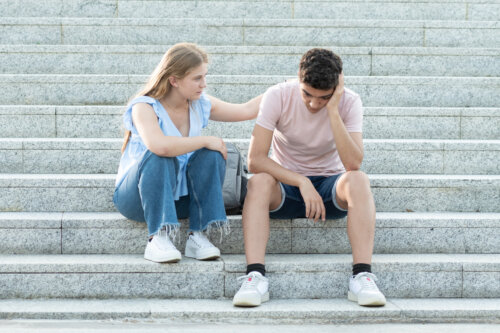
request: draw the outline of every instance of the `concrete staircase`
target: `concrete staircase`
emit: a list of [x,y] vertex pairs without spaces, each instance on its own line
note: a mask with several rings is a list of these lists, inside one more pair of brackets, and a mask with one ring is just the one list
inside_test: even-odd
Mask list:
[[[0,0],[0,199],[0,319],[165,319],[182,322],[293,323],[323,323],[500,322],[500,56],[500,0],[382,0],[330,1],[296,0],[247,1],[51,0],[40,1]],[[203,263],[184,258],[179,264],[163,265],[142,260],[146,237],[146,225],[125,219],[113,208],[112,197],[121,144],[121,116],[128,99],[136,92],[170,45],[182,41],[197,42],[208,51],[210,58],[208,93],[238,103],[263,92],[267,87],[295,75],[301,54],[313,46],[329,47],[342,56],[345,65],[346,85],[361,95],[365,108],[364,128],[365,156],[363,168],[370,176],[378,212],[373,269],[389,302],[384,308],[367,309],[345,300],[351,259],[345,219],[315,224],[304,219],[272,221],[267,264],[272,301],[254,310],[233,308],[230,301],[238,287],[236,278],[245,272],[241,216],[230,216],[231,234],[223,239],[216,232],[210,236],[223,252],[221,260]],[[205,133],[233,141],[246,153],[254,121],[235,124],[210,123]],[[183,249],[185,240],[182,232],[178,248]]]

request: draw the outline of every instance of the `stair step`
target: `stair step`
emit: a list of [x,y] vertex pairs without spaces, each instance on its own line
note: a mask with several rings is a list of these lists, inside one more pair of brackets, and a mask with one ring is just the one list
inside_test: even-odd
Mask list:
[[[500,180],[500,175],[370,175],[371,185],[378,211],[396,212],[413,211],[499,212]],[[37,211],[41,212],[54,211],[69,211],[104,212],[115,211],[112,201],[116,175],[112,174],[93,175],[53,174],[0,174],[0,185],[3,195],[0,199],[0,211],[7,212]]]
[[[0,45],[0,74],[148,74],[154,70],[169,46],[151,45],[129,45],[125,46],[107,45]],[[500,55],[500,49],[488,48],[439,48],[417,47],[406,48],[382,47],[331,47],[325,47],[331,49],[342,57],[344,73],[349,75],[368,76],[484,76],[492,77],[500,75],[500,69],[496,61]],[[224,75],[295,75],[302,55],[312,47],[302,46],[203,46],[209,55],[209,70],[211,74]],[[39,66],[31,66],[34,61]]]
[[[458,107],[499,107],[500,97],[497,93],[500,78],[448,77],[390,77],[356,76],[346,78],[346,86],[360,95],[365,106],[379,106]],[[4,92],[0,97],[0,104],[11,104],[86,105],[123,105],[147,80],[147,76],[137,75],[16,75],[2,74],[0,78],[0,89]],[[241,102],[246,101],[266,91],[267,88],[290,77],[279,76],[241,75],[234,76],[214,75],[208,77],[208,93],[230,102]]]
[[211,18],[156,18],[153,26],[150,21],[142,18],[54,18],[5,17],[0,19],[3,32],[0,36],[0,44],[113,44],[117,45],[130,44],[172,44],[187,40],[207,45],[326,45],[349,46],[397,46],[454,47],[500,47],[499,23],[495,21],[481,21],[385,20],[362,19],[358,20],[316,19],[233,19],[219,18],[215,20]]
[[[365,156],[362,168],[366,173],[377,174],[395,173],[400,174],[500,174],[500,140],[378,140],[368,139],[364,141]],[[70,173],[74,174],[83,173],[116,173],[121,154],[122,139],[0,139],[0,169],[1,173]],[[248,150],[249,139],[232,140],[228,140],[237,144],[245,158]]]
[[[377,107],[364,107],[363,137],[369,139],[418,139],[422,138],[433,139],[483,139],[498,140],[500,136],[500,108],[445,108]],[[106,106],[102,105],[92,106],[63,106],[25,105],[0,105],[0,129],[1,137],[20,138],[24,137],[99,138],[123,138],[123,126],[122,117],[125,106]],[[234,139],[241,138],[250,138],[254,125],[254,121],[233,123],[210,122],[205,134]]]
[[[235,308],[229,300],[142,299],[77,300],[73,299],[22,300],[24,299],[0,300],[0,318],[12,320],[20,319],[79,320],[133,320],[137,327],[141,320],[155,321],[160,320],[169,320],[168,327],[183,323],[210,323],[217,322],[238,323],[238,332],[242,329],[241,324],[274,324],[300,324],[303,330],[303,324],[350,324],[370,323],[370,329],[376,328],[375,323],[459,323],[463,322],[480,323],[499,323],[500,311],[500,299],[460,299],[455,298],[445,299],[413,299],[391,298],[384,307],[374,308],[361,307],[345,299],[274,299],[256,308]],[[434,332],[429,330],[433,325],[425,325],[424,330],[416,331],[413,326],[405,330],[392,330],[388,326],[383,332]],[[352,332],[348,326],[338,330],[329,330],[329,332]],[[118,322],[113,322],[113,329],[117,327]],[[317,331],[321,326],[315,326],[313,331]],[[202,331],[208,331],[206,325]],[[442,327],[435,332],[442,332]],[[253,325],[252,332],[257,327]],[[39,322],[38,329],[42,327]],[[276,326],[271,331],[276,331]]]
[[[42,297],[57,298],[120,298],[163,297],[208,299],[232,297],[239,287],[237,277],[243,275],[246,268],[244,255],[225,255],[217,261],[201,262],[186,257],[177,264],[157,264],[143,259],[141,255],[0,255],[0,298],[38,298]],[[373,270],[379,279],[378,285],[388,298],[500,298],[500,260],[497,254],[476,254],[472,255],[456,254],[386,254],[376,254],[373,258]],[[279,254],[266,256],[266,269],[270,282],[271,298],[344,298],[347,292],[347,282],[351,269],[352,257],[346,254],[322,255]]]
[[[0,228],[1,232],[0,253],[7,254],[143,254],[146,243],[147,230],[146,224],[129,220],[118,213],[22,213],[0,213]],[[500,253],[500,213],[394,213],[378,212],[374,252],[380,254],[415,253],[447,253],[451,254],[490,253]],[[270,253],[327,254],[349,254],[351,250],[346,231],[347,221],[343,219],[314,223],[305,219],[271,220],[270,240],[266,251]],[[209,238],[225,254],[244,254],[244,246],[241,216],[227,216],[230,223],[231,233],[222,237],[218,231],[211,232]],[[176,242],[178,249],[184,249],[188,225],[188,221],[182,221],[180,235]]]
[[348,17],[354,19],[437,20],[496,20],[500,11],[499,3],[493,0],[484,2],[471,0],[450,2],[441,0],[425,1],[406,1],[402,3],[385,0],[381,1],[337,1],[330,3],[319,1],[282,0],[278,1],[146,1],[103,0],[89,3],[83,0],[45,2],[43,7],[35,1],[18,1],[2,1],[3,10],[0,15],[5,17],[14,16],[37,17],[59,16],[74,17],[145,17],[168,18],[174,17],[225,18],[235,18],[312,19],[344,19]]

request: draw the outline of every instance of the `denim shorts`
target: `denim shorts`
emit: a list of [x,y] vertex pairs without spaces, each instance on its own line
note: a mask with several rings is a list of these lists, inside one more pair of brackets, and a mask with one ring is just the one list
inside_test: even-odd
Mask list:
[[[336,186],[338,180],[342,174],[339,174],[328,177],[322,176],[307,176],[311,181],[317,191],[322,198],[325,208],[327,219],[337,219],[345,217],[347,214],[347,210],[342,209],[338,204],[336,198]],[[282,195],[282,200],[279,207],[271,211],[270,212],[270,217],[277,219],[306,218],[305,213],[305,205],[302,196],[298,187],[280,183]]]

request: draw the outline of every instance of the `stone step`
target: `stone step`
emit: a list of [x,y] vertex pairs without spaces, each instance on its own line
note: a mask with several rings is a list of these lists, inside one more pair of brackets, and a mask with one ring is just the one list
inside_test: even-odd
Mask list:
[[[500,136],[500,109],[496,108],[422,108],[400,107],[364,107],[364,114],[363,137],[369,139],[418,139],[422,138],[433,139],[483,139],[498,140]],[[114,138],[123,137],[122,115],[126,106],[63,106],[25,105],[0,105],[0,137],[22,138],[27,137],[47,138],[51,137],[70,138]],[[253,121],[234,123],[210,122],[205,134],[232,139],[241,138],[250,138],[254,125]]]
[[[151,45],[129,45],[125,46],[107,45],[0,45],[0,74],[147,74],[152,72],[169,46]],[[489,77],[500,76],[500,69],[496,62],[500,54],[500,49],[471,48],[381,47],[337,47],[325,46],[342,56],[344,71],[347,75],[372,76],[482,76]],[[312,47],[302,46],[205,46],[210,62],[209,73],[220,75],[295,75],[302,55]]]
[[500,14],[500,5],[498,1],[492,0],[487,1],[463,0],[450,2],[442,0],[414,0],[399,2],[389,0],[369,1],[365,0],[357,1],[337,1],[333,2],[300,0],[260,1],[155,1],[101,0],[97,2],[90,2],[83,0],[59,1],[55,0],[45,1],[43,7],[35,0],[12,1],[1,0],[2,11],[0,17],[15,17],[19,16],[30,17],[137,17],[160,18],[185,17],[210,18],[260,18],[283,19],[344,19],[348,17],[354,19],[437,20],[497,20]]
[[[169,333],[231,333],[235,332],[244,333],[253,333],[257,329],[263,332],[286,333],[304,332],[327,333],[355,333],[367,331],[390,333],[410,332],[415,333],[470,332],[497,333],[498,328],[497,324],[493,324],[494,318],[481,318],[485,322],[464,323],[467,317],[459,317],[460,324],[454,321],[442,319],[443,323],[429,323],[424,319],[425,323],[395,323],[395,321],[373,324],[343,322],[342,319],[331,319],[310,323],[311,320],[300,320],[299,314],[295,319],[283,317],[279,319],[259,317],[251,323],[240,324],[240,320],[227,321],[211,320],[210,325],[206,325],[206,320],[200,320],[196,318],[189,320],[181,319],[184,313],[177,313],[166,319],[140,318],[132,320],[128,318],[122,319],[92,320],[34,320],[30,319],[0,320],[0,333],[51,333],[84,332],[88,333],[115,332],[140,333],[144,332],[155,333],[163,333],[167,324]],[[334,303],[328,303],[328,312],[334,308]],[[307,314],[303,311],[300,315],[307,318]],[[305,301],[302,306],[311,307]],[[192,307],[197,307],[197,303],[193,303]],[[370,317],[370,322],[375,321]],[[285,300],[289,303],[293,300]],[[174,303],[168,306],[176,306]],[[246,323],[249,320],[241,320]]]
[[[497,92],[500,84],[500,77],[489,78],[467,77],[392,77],[352,76],[346,78],[346,86],[360,95],[365,106],[380,106],[431,107],[498,107],[500,103],[500,96]],[[24,105],[28,104],[57,105],[123,105],[143,86],[149,77],[141,75],[36,75],[4,74],[0,77],[0,89],[3,93],[0,97],[0,104],[11,104]],[[208,84],[207,93],[230,102],[241,102],[246,101],[266,91],[268,87],[291,78],[284,76],[236,75],[232,76],[215,75],[207,77]]]
[[[500,140],[398,140],[366,139],[364,143],[365,154],[362,170],[372,174],[500,174]],[[72,174],[117,173],[123,139],[0,139],[0,173],[68,173]],[[246,160],[247,153],[250,139],[229,139],[225,141],[236,143]]]
[[[178,264],[162,265],[145,260],[141,255],[0,255],[0,298],[112,298],[161,297],[210,299],[233,296],[239,287],[237,277],[243,275],[246,267],[244,255],[224,255],[219,261],[201,262],[184,257]],[[500,298],[500,286],[497,282],[500,274],[500,260],[497,254],[452,255],[424,254],[390,255],[378,254],[373,257],[373,271],[380,279],[378,285],[387,297],[404,298],[481,298]],[[266,255],[266,269],[270,282],[270,293],[272,298],[344,298],[347,293],[347,283],[352,263],[352,256],[347,254],[325,255],[281,255]]]
[[[206,299],[231,298],[240,286],[236,278],[244,274],[246,267],[244,255],[225,255],[217,261],[202,262],[184,257],[178,264],[158,264],[143,259],[142,255],[0,255],[0,298],[127,298],[193,298]],[[497,281],[500,275],[500,257],[496,254],[476,254],[472,255],[456,254],[388,254],[374,255],[372,267],[379,280],[378,285],[388,298],[500,298],[500,286]],[[347,254],[325,255],[266,255],[266,269],[270,284],[271,299],[284,298],[344,298],[347,293],[348,279],[352,266],[352,256]]]
[[500,47],[499,21],[479,21],[387,20],[361,19],[357,20],[319,19],[307,19],[219,18],[215,20],[211,18],[154,18],[154,24],[142,18],[105,18],[5,17],[0,19],[0,44],[62,44],[66,45],[83,44],[113,44],[117,45],[138,44],[151,44],[166,45],[188,40],[205,45],[279,45],[283,46],[314,45],[359,46],[466,47]]
[[[375,175],[370,175],[371,185],[378,211],[395,212],[415,211],[420,212],[444,211],[461,212],[500,212],[500,208],[498,204],[500,197],[500,175]],[[2,193],[0,200],[0,212],[46,212],[63,211],[86,212],[111,212],[115,211],[112,199],[115,181],[115,174],[100,174],[94,175],[76,174],[0,174],[0,189]]]
[[[282,332],[277,324],[301,325],[295,330],[289,326],[283,332],[302,332],[308,328],[307,324],[314,324],[309,332],[338,332],[351,333],[363,331],[385,332],[390,333],[402,332],[423,333],[441,332],[450,326],[441,324],[434,331],[432,323],[455,323],[450,332],[475,332],[491,333],[496,331],[500,315],[500,298],[480,298],[474,299],[452,298],[409,299],[399,298],[390,298],[384,307],[365,308],[345,299],[274,299],[256,308],[234,308],[230,300],[150,299],[108,299],[104,300],[74,299],[58,299],[32,300],[20,299],[0,300],[0,318],[8,321],[2,322],[2,327],[12,329],[4,332],[12,333],[17,328],[15,320],[23,319],[38,320],[58,320],[45,322],[33,322],[33,332],[60,332],[52,330],[42,331],[45,326],[61,322],[61,320],[84,320],[75,324],[80,328],[95,320],[106,327],[95,332],[114,332],[116,328],[121,332],[164,332],[167,324],[170,332],[185,332],[189,327],[185,323],[196,323],[202,325],[198,330],[189,330],[189,332],[211,332],[214,327],[219,332],[254,332],[257,327],[260,331],[267,324],[274,324],[265,332]],[[145,322],[150,324],[159,323],[158,331],[151,327],[143,330],[131,331],[119,325],[126,323],[136,328]],[[340,327],[328,327],[325,331],[320,324],[344,324]],[[221,323],[230,323],[234,325],[233,329],[225,330]],[[376,324],[390,323],[389,327],[380,327]],[[394,325],[394,323],[414,323],[411,325]],[[350,326],[354,324],[367,324],[362,327]],[[18,332],[29,332],[26,326]],[[457,323],[476,323],[472,326]],[[477,323],[491,323],[485,327]],[[69,332],[67,325],[61,332]],[[418,328],[415,323],[426,323]],[[176,325],[184,325],[176,330]],[[245,328],[244,324],[253,326]]]
[[[0,213],[0,253],[5,254],[144,254],[147,234],[146,224],[129,220],[118,213],[25,213]],[[500,253],[500,213],[396,213],[378,212],[374,252],[378,254],[427,253],[471,254]],[[294,219],[292,220],[272,220],[267,253],[326,254],[350,254],[351,250],[346,231],[347,221],[343,219],[315,223],[306,219]],[[244,254],[244,247],[241,216],[229,216],[231,233],[222,237],[218,231],[211,232],[209,238],[225,254]],[[180,234],[176,242],[177,249],[184,250],[188,225],[188,221],[182,221]]]

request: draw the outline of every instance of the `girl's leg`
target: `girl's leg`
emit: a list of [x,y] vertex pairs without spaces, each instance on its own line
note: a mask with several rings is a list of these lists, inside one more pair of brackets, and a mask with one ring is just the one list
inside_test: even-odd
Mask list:
[[176,158],[168,158],[158,156],[149,151],[146,151],[140,163],[129,171],[125,179],[116,190],[114,196],[114,203],[118,210],[126,217],[138,221],[147,221],[148,229],[149,236],[156,235],[165,225],[170,230],[179,226],[173,194],[175,189],[178,166]]
[[225,161],[219,152],[206,149],[199,149],[190,158],[187,165],[188,190],[190,195],[189,213],[190,219],[190,231],[201,231],[206,230],[212,224],[217,224],[220,226],[227,223],[227,219],[224,206],[222,191],[226,167]]

